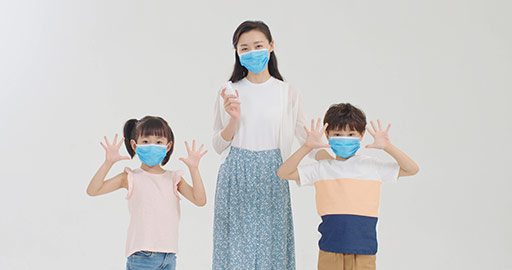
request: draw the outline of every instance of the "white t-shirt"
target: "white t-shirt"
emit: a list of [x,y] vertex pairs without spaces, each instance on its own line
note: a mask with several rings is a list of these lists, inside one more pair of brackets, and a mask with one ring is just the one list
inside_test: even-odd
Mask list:
[[[305,121],[304,110],[299,92],[286,82],[271,77],[266,82],[259,84],[252,83],[246,78],[232,84],[233,89],[238,89],[241,115],[232,141],[225,141],[220,134],[231,118],[224,108],[224,101],[219,92],[215,106],[215,114],[213,146],[217,153],[222,154],[222,160],[225,160],[231,146],[255,151],[275,149],[280,149],[284,161],[290,154],[294,137],[298,138],[300,144],[304,143],[307,135],[304,129]],[[312,151],[309,157],[314,158],[317,151]]]
[[356,154],[352,157],[344,161],[336,160],[322,160],[312,164],[304,165],[298,167],[298,170],[301,186],[308,185],[313,185],[316,181],[323,180],[345,179],[372,180],[382,182],[397,182],[400,167],[395,161],[383,161],[377,158],[369,156]]

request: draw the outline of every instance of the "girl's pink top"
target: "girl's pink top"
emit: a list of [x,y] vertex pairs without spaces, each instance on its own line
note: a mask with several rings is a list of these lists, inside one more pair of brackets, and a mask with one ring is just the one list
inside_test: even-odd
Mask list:
[[180,214],[180,199],[178,195],[177,186],[184,171],[171,171],[167,170],[162,174],[151,174],[139,168],[132,170],[125,167],[125,171],[128,175],[128,193],[127,197],[130,216],[126,247],[126,258],[135,252],[143,250],[157,252],[174,253],[178,253],[178,229]]

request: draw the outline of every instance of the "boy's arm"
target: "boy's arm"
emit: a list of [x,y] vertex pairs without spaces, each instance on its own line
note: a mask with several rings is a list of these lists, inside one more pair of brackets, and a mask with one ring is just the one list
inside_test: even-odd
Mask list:
[[299,175],[297,169],[299,164],[305,156],[313,150],[313,148],[303,145],[284,162],[279,169],[277,173],[278,177],[282,179],[290,180],[294,180],[300,183]]
[[316,124],[316,129],[314,124],[314,120],[311,121],[311,131],[304,126],[307,136],[305,143],[291,156],[285,161],[279,169],[277,173],[279,178],[284,179],[290,180],[294,180],[300,183],[299,175],[297,169],[298,166],[302,159],[315,148],[329,147],[331,146],[322,142],[322,137],[324,134],[327,127],[326,123],[322,128],[321,123],[321,119],[319,118]]
[[383,150],[394,158],[397,162],[400,167],[399,173],[399,177],[404,176],[411,176],[416,174],[419,170],[419,168],[417,164],[409,157],[402,151],[395,146],[391,144],[387,145]]
[[373,128],[372,131],[369,127],[365,127],[374,138],[374,143],[366,146],[366,148],[374,148],[381,149],[392,156],[397,162],[400,167],[399,173],[399,177],[404,176],[409,176],[414,175],[420,170],[417,164],[403,152],[399,149],[391,144],[388,133],[391,125],[389,123],[385,131],[382,129],[381,125],[380,120],[377,120],[378,124],[378,130],[372,120],[370,122]]

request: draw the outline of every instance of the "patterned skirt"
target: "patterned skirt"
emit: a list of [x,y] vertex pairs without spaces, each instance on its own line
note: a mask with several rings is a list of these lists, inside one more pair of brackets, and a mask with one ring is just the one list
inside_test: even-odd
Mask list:
[[279,149],[255,151],[232,147],[224,163],[220,166],[217,183],[215,198],[213,270],[295,270],[294,238],[289,186],[288,181],[280,179],[277,175],[277,171],[282,163],[281,153]]

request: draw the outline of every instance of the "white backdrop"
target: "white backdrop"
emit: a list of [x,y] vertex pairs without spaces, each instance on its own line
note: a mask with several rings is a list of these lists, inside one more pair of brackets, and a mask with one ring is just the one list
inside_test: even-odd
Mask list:
[[[483,0],[478,1],[450,0],[418,1],[399,0],[379,1],[298,1],[92,1],[16,1],[0,0],[0,112],[1,116],[0,269],[125,269],[124,251],[128,214],[124,190],[91,199],[85,192],[89,180],[103,161],[104,151],[99,144],[103,136],[121,132],[125,120],[156,114],[168,120],[176,135],[176,149],[166,169],[187,169],[177,158],[186,154],[183,141],[194,139],[204,143],[210,151],[200,165],[209,200],[206,207],[198,208],[183,199],[178,269],[211,269],[213,209],[216,178],[220,159],[211,146],[214,100],[218,89],[229,77],[234,60],[231,37],[238,24],[247,19],[261,19],[269,25],[275,38],[276,52],[283,77],[301,90],[308,117],[321,117],[331,103],[350,102],[361,107],[369,118],[392,122],[391,141],[410,155],[421,166],[419,175],[402,179],[400,184],[384,186],[379,230],[380,250],[378,256],[378,269],[511,269],[512,238],[510,156],[512,65],[511,1]],[[316,214],[313,188],[297,188],[294,183],[291,188],[296,240],[297,270],[316,269],[319,235],[316,230],[320,219]],[[110,175],[118,174],[124,166],[137,167],[139,162],[135,160],[116,163]],[[368,154],[390,158],[376,150],[361,150]]]

